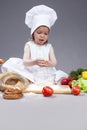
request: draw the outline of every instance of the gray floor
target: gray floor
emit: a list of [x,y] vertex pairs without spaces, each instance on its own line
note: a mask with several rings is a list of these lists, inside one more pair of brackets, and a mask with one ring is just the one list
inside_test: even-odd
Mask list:
[[87,130],[87,94],[82,94],[78,96],[70,95],[62,95],[64,94],[58,95],[54,95],[51,97],[45,97],[41,94],[26,94],[22,99],[14,100],[6,100],[2,98],[2,93],[0,93],[0,130]]

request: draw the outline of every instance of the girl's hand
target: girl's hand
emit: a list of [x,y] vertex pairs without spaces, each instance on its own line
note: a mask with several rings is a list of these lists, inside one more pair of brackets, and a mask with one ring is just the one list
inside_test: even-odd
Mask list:
[[35,64],[41,67],[48,67],[48,61],[39,59],[38,58],[35,62],[37,63]]
[[48,60],[49,61],[45,60],[39,60],[38,63],[39,66],[42,67],[54,67],[54,65],[52,61]]

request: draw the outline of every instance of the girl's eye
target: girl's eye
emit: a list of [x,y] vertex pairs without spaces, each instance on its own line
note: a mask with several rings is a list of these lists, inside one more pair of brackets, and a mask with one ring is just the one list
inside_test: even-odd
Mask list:
[[45,33],[38,31],[37,34],[41,34],[48,35],[48,33]]
[[48,35],[48,33],[45,33],[45,35]]
[[41,34],[41,32],[36,32],[39,34]]

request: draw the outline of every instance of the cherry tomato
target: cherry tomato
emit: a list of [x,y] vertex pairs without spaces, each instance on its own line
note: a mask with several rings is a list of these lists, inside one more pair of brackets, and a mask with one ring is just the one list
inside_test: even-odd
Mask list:
[[72,87],[72,81],[77,79],[74,77],[68,77],[66,78],[67,77],[61,79],[61,85],[70,85],[68,86]]
[[72,87],[72,81],[69,81],[68,84],[71,89]]
[[68,85],[68,78],[62,78],[61,80],[61,84],[64,85]]
[[52,96],[52,95],[54,92],[52,88],[48,86],[45,86],[44,88],[43,86],[42,93],[45,97],[46,96]]
[[79,95],[81,91],[80,87],[78,86],[74,86],[72,89],[72,93],[75,95]]

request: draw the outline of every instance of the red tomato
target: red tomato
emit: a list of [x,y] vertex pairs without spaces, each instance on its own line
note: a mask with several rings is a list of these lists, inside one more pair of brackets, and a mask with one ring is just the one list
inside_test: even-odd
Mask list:
[[77,79],[74,77],[68,77],[68,84],[71,89],[72,87],[72,81]]
[[68,78],[62,78],[61,80],[61,84],[64,85],[68,85]]
[[80,87],[78,86],[74,86],[72,89],[72,93],[75,95],[79,95],[81,91]]
[[46,87],[43,87],[42,92],[44,96],[52,96],[52,95],[54,92],[52,88],[48,86],[44,86]]
[[71,89],[72,87],[72,81],[69,81],[68,84]]
[[68,78],[65,77],[61,79],[61,84],[64,85],[69,85],[71,88],[71,82],[74,80],[76,80],[75,77],[66,77]]

